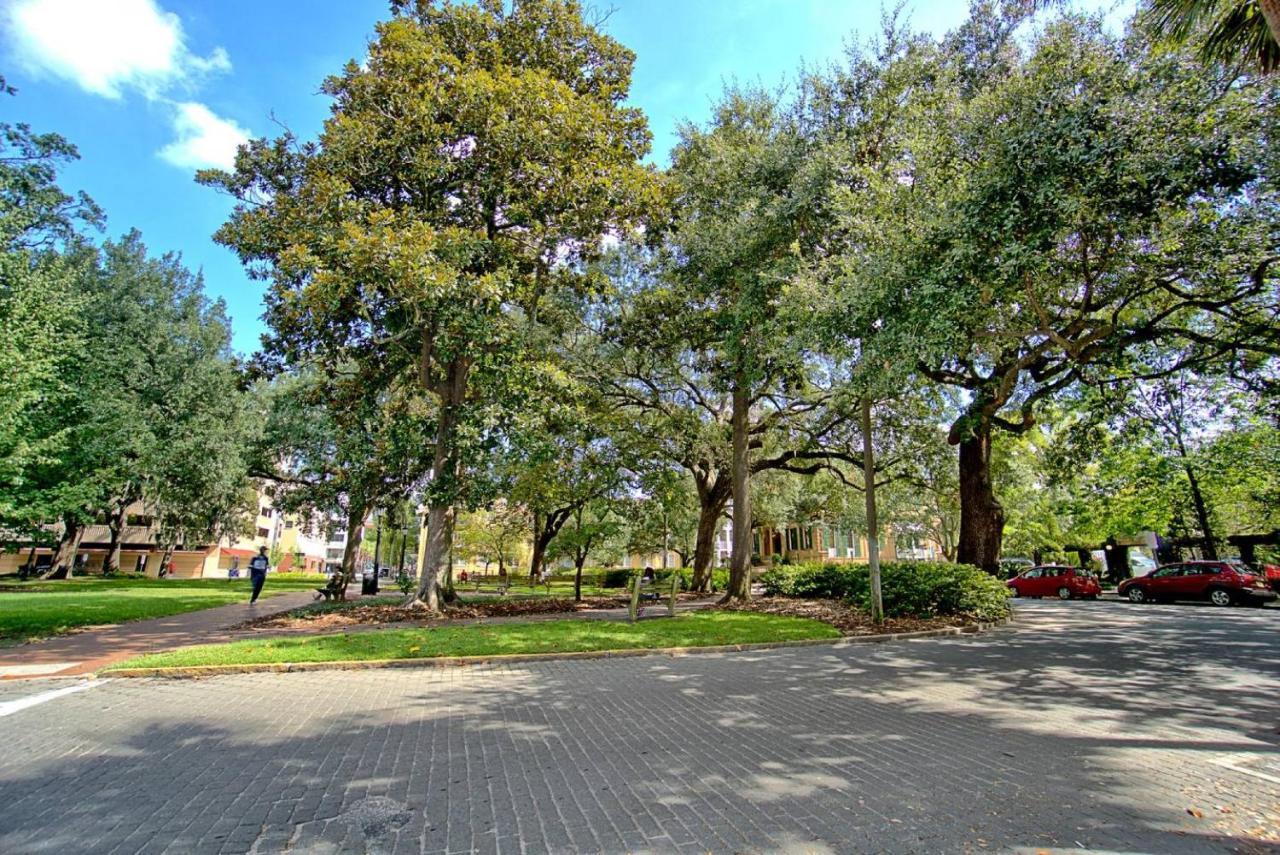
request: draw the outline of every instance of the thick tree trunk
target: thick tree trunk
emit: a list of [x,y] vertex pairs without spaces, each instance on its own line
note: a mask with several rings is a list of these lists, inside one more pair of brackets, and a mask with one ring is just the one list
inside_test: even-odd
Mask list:
[[699,592],[707,592],[710,588],[714,560],[715,538],[719,522],[729,497],[729,491],[723,487],[729,483],[729,478],[722,475],[717,477],[715,485],[706,490],[699,490],[700,510],[695,545],[693,567],[692,590]]
[[534,520],[530,570],[530,579],[535,581],[539,578],[547,547],[554,536],[554,533],[549,534],[547,530],[550,524],[550,516],[544,518],[540,513],[534,513]]
[[339,572],[341,576],[341,583],[338,587],[337,598],[345,601],[347,586],[353,581],[355,574],[355,566],[360,544],[363,528],[363,521],[367,508],[362,505],[349,507],[346,525],[346,534],[342,559]]
[[435,501],[429,506],[427,518],[427,541],[424,553],[424,566],[420,574],[418,591],[412,603],[433,612],[440,611],[439,584],[440,572],[447,550],[445,530],[449,509],[449,505]]
[[863,398],[861,415],[863,442],[864,493],[867,528],[868,562],[870,578],[871,615],[874,623],[881,623],[884,619],[878,535],[878,520],[876,496],[874,451],[872,440],[871,398]]
[[420,569],[418,590],[411,603],[432,612],[440,612],[439,585],[440,571],[448,552],[450,533],[449,520],[453,504],[451,496],[456,491],[456,484],[450,483],[441,488],[441,481],[447,478],[451,480],[457,479],[458,471],[454,449],[458,408],[464,399],[468,365],[455,360],[449,367],[447,379],[437,389],[441,403],[432,470],[432,496],[427,515],[427,541],[424,552],[424,566]]
[[42,575],[43,579],[64,579],[70,577],[85,529],[84,525],[74,518],[68,516],[64,521],[64,532],[53,557],[52,563],[49,571]]
[[745,379],[740,371],[736,378],[732,395],[732,458],[731,467],[732,489],[732,548],[729,586],[722,601],[747,600],[750,596],[751,544],[752,529],[749,485],[748,432],[748,413],[749,403]]
[[992,430],[990,422],[982,419],[970,435],[959,441],[959,470],[961,517],[956,561],[977,566],[993,574],[998,573],[1005,512],[995,496],[991,476],[991,452]]
[[454,569],[453,536],[457,510],[451,507],[446,517],[446,542],[447,558],[444,576],[444,582],[440,587],[440,596],[444,603],[455,603],[458,599],[454,583]]
[[120,568],[122,531],[125,521],[127,504],[122,502],[113,513],[108,523],[111,537],[108,552],[104,560],[103,569],[104,575],[119,572]]
[[1262,14],[1268,25],[1273,41],[1280,45],[1280,0],[1259,0],[1259,7]]

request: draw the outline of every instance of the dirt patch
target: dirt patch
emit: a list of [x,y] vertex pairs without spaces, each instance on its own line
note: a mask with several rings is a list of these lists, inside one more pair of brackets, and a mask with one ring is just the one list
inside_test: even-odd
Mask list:
[[454,604],[446,608],[443,616],[429,617],[422,612],[395,604],[365,604],[355,603],[335,608],[302,608],[286,613],[258,618],[236,626],[235,630],[294,629],[319,630],[349,626],[406,623],[433,625],[454,620],[468,620],[480,618],[524,616],[569,613],[585,610],[625,607],[627,602],[624,598],[588,597],[578,604],[570,598],[507,599],[494,597],[491,601]]
[[845,636],[860,636],[880,634],[912,632],[970,625],[977,622],[958,616],[921,619],[913,618],[888,618],[878,627],[867,614],[839,600],[827,599],[798,599],[778,597],[755,598],[747,603],[733,604],[721,607],[730,610],[752,611],[773,614],[809,618],[827,623],[835,627]]

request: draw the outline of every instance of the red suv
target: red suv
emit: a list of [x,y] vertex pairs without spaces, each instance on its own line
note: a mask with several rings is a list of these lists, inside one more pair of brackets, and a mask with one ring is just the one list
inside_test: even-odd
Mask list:
[[1276,592],[1271,590],[1265,578],[1255,573],[1249,566],[1237,561],[1189,561],[1162,566],[1148,575],[1125,580],[1118,585],[1117,593],[1135,603],[1164,600],[1207,600],[1215,605],[1226,606],[1236,603],[1262,605],[1277,598]]
[[1090,572],[1069,566],[1053,565],[1041,565],[1027,570],[1005,583],[1017,597],[1034,597],[1055,596],[1061,599],[1083,598],[1096,599],[1101,593],[1101,587],[1095,576]]

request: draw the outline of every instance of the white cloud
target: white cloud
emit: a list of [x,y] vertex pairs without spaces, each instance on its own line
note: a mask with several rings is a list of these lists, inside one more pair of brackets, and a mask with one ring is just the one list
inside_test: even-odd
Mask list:
[[232,120],[218,116],[205,105],[195,101],[175,101],[167,94],[174,90],[191,91],[209,74],[231,71],[231,62],[225,49],[217,47],[204,57],[189,50],[180,17],[161,8],[155,0],[9,0],[4,19],[16,61],[31,73],[62,78],[91,93],[119,101],[129,89],[168,108],[176,139],[157,154],[179,168],[232,167],[236,147],[249,139],[249,132]]
[[249,140],[250,133],[233,121],[219,117],[204,105],[196,102],[184,102],[176,105],[178,113],[173,121],[177,139],[157,152],[164,160],[180,168],[193,169],[214,167],[228,170],[232,168],[237,147]]
[[228,71],[231,66],[227,52],[219,46],[206,57],[195,55],[187,47],[181,22],[176,14],[163,11],[154,0],[14,0],[9,5],[6,22],[17,61],[33,73],[46,73],[71,81],[87,91],[113,99],[120,98],[124,89],[135,88],[151,100],[177,84],[189,84],[210,73]]

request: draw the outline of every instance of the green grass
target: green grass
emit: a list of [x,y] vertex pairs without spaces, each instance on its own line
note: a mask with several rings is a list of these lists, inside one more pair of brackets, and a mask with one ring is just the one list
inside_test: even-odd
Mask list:
[[828,624],[808,619],[747,612],[706,611],[669,618],[646,620],[635,624],[598,620],[563,620],[413,629],[382,630],[343,634],[251,640],[187,648],[140,657],[118,664],[112,668],[161,667],[413,659],[458,656],[594,651],[639,648],[692,647],[839,637],[839,632]]
[[[78,627],[116,623],[168,616],[247,600],[251,590],[249,579],[156,579],[125,576],[112,578],[79,577],[63,580],[4,583],[7,590],[0,590],[0,640],[22,640],[55,635]],[[268,577],[263,596],[290,591],[308,590],[324,584],[324,577],[299,574],[273,574]]]

